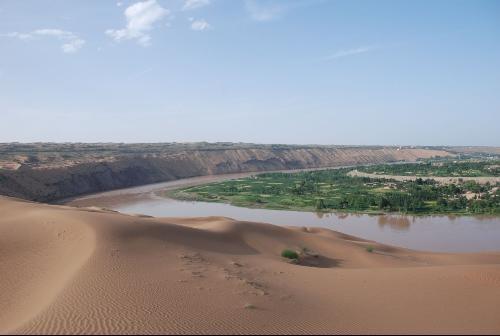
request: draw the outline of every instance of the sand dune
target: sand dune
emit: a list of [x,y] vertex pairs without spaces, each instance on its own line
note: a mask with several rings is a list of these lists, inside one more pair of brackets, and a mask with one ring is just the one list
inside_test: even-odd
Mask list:
[[[265,224],[242,222],[220,217],[200,218],[153,218],[125,215],[95,208],[85,209],[37,204],[0,196],[0,333],[271,333],[500,333],[500,253],[460,254],[438,254],[411,251],[378,244],[324,229],[279,227]],[[300,266],[286,262],[279,256],[283,248],[309,249]],[[374,254],[366,251],[367,245],[375,246]]]

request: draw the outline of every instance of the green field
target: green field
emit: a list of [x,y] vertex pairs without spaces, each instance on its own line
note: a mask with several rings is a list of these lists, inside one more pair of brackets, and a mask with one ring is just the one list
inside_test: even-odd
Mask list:
[[[401,182],[376,178],[354,177],[346,175],[351,169],[334,169],[328,170],[293,173],[265,173],[252,177],[192,187],[175,191],[171,196],[181,199],[230,203],[237,206],[308,211],[344,211],[370,213],[383,213],[394,212],[418,214],[500,214],[500,193],[498,185],[480,185],[473,181],[456,184],[441,185],[432,180],[422,180]],[[403,165],[383,165],[369,168],[382,168],[386,171]]]
[[487,161],[465,161],[461,162],[445,161],[434,161],[422,163],[414,163],[391,165],[379,165],[360,167],[358,169],[359,171],[368,173],[384,175],[413,176],[453,177],[500,177],[500,160],[489,160]]

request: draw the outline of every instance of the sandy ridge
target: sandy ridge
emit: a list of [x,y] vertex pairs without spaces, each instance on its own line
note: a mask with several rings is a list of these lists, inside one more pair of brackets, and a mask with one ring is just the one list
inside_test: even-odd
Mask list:
[[371,173],[361,172],[357,170],[353,170],[347,173],[349,176],[368,177],[368,178],[391,179],[398,181],[414,181],[419,178],[425,180],[429,179],[434,180],[440,183],[445,184],[458,183],[462,181],[474,181],[480,184],[492,183],[490,184],[500,183],[500,177],[488,177],[484,176],[478,177],[451,177],[429,176],[411,176],[397,175],[377,174]]

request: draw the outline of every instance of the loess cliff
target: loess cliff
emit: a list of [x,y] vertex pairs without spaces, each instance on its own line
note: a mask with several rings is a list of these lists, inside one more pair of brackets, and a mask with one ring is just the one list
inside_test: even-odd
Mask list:
[[272,145],[230,144],[201,144],[108,144],[64,144],[0,145],[0,194],[25,199],[46,202],[79,195],[197,176],[231,173],[311,168],[332,167],[348,165],[408,161],[454,154],[439,148],[355,147],[329,146],[294,146]]

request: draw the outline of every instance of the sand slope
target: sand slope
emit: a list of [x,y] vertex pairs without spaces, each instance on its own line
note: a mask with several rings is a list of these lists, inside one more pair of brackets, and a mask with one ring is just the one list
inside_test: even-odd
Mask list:
[[[260,333],[332,333],[341,332],[364,333],[444,333],[500,333],[500,253],[466,254],[462,255],[422,253],[380,245],[324,229],[286,228],[264,224],[240,222],[218,217],[189,219],[171,218],[160,219],[125,215],[97,209],[79,209],[26,202],[0,197],[0,333]],[[310,267],[286,263],[278,256],[284,247],[300,249],[305,247],[319,254],[319,259],[311,256],[303,262]],[[375,253],[369,253],[364,249],[369,244],[375,246]]]

